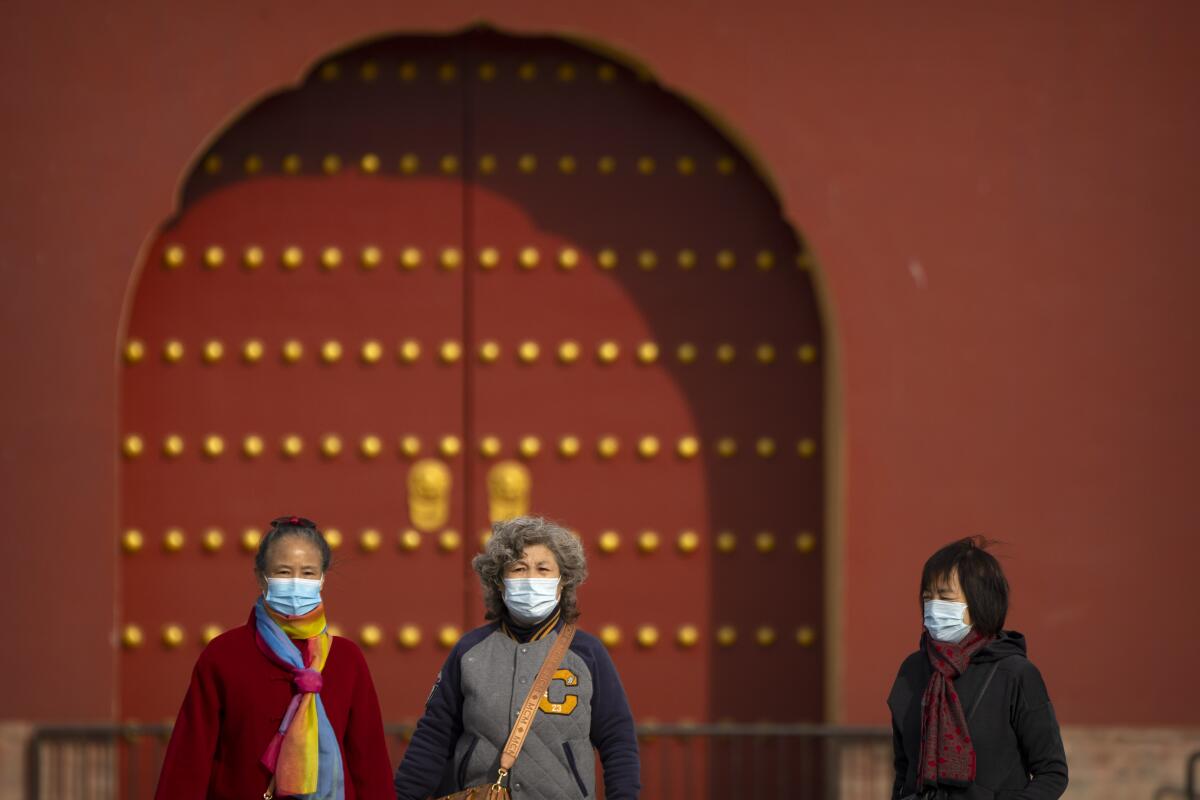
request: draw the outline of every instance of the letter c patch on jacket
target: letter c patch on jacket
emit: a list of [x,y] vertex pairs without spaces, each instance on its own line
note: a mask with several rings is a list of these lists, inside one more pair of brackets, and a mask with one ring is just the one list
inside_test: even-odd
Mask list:
[[[569,693],[565,694],[562,702],[552,702],[549,698],[549,686],[539,702],[539,709],[546,714],[570,715],[578,705],[578,695]],[[560,681],[567,687],[573,687],[578,685],[578,677],[569,669],[560,668],[553,675],[551,681],[551,688],[555,681]]]

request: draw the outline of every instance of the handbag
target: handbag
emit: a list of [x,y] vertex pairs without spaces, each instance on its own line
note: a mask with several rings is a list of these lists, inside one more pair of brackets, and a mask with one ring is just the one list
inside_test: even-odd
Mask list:
[[[949,796],[945,790],[940,788],[930,788],[919,792],[902,797],[901,800],[946,800]],[[966,719],[969,724],[979,706],[982,699],[999,665],[998,661],[993,663],[992,667],[989,671],[984,682],[969,711]]]
[[572,622],[563,627],[546,657],[522,706],[501,755],[497,778],[494,783],[475,786],[442,797],[437,800],[510,800],[510,793],[505,781],[519,754],[536,714],[540,700],[547,691],[552,677],[566,653],[577,628]]

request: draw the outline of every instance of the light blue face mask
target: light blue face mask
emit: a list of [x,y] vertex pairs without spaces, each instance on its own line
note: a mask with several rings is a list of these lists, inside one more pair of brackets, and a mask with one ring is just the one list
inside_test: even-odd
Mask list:
[[303,615],[315,609],[322,601],[321,597],[322,579],[290,578],[268,578],[264,595],[266,603],[278,613],[291,616]]
[[957,602],[937,600],[926,600],[924,604],[924,626],[934,640],[956,644],[962,641],[970,631],[972,626],[964,622],[965,613],[967,609],[967,604]]
[[504,578],[504,602],[515,621],[527,624],[536,623],[547,617],[558,602],[559,578]]

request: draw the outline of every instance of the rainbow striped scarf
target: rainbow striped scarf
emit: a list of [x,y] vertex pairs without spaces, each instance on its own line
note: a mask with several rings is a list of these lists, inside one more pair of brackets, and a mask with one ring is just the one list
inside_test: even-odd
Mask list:
[[[292,796],[314,800],[344,800],[344,776],[337,737],[327,716],[319,693],[322,687],[322,673],[332,642],[327,630],[323,604],[305,615],[291,616],[280,614],[267,606],[260,596],[255,607],[257,645],[268,659],[291,672],[296,690],[277,731],[260,760],[273,775],[276,797]],[[303,640],[305,652],[297,648],[292,639]]]

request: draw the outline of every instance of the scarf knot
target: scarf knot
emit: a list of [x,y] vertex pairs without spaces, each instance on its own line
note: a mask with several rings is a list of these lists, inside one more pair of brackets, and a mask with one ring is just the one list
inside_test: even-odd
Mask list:
[[299,692],[306,693],[311,693],[315,694],[320,692],[323,686],[322,674],[310,668],[308,668],[293,671],[293,682]]

